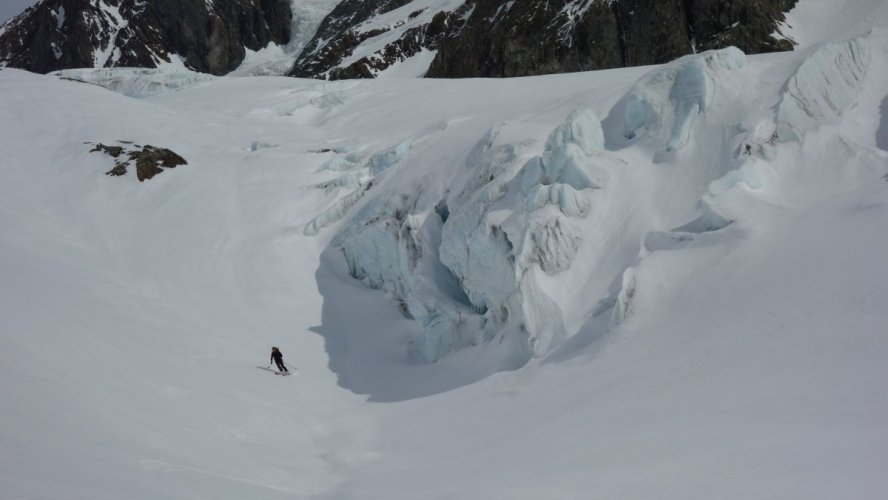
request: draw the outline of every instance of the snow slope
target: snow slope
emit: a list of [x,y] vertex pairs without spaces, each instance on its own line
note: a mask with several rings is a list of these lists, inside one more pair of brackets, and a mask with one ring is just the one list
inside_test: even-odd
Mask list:
[[[888,31],[874,6],[870,29],[842,32],[795,53],[747,57],[729,50],[692,56],[658,67],[506,80],[318,82],[283,78],[195,78],[171,72],[78,73],[80,79],[116,88],[0,69],[0,436],[0,490],[6,498],[292,498],[359,499],[622,498],[878,498],[886,488],[888,307],[885,223],[888,218],[888,86]],[[119,141],[168,147],[189,161],[140,184],[133,175],[106,177],[115,162],[86,143]],[[299,373],[285,379],[262,370],[272,344]],[[556,220],[580,241],[566,247],[544,238]],[[550,245],[498,247],[503,234]],[[461,328],[433,328],[461,313]],[[505,305],[510,318],[492,316]]]
[[787,15],[787,19],[780,31],[791,38],[802,48],[809,47],[818,43],[863,34],[874,25],[885,26],[885,16],[888,16],[888,5],[882,0],[837,1],[829,0],[799,0],[795,7]]

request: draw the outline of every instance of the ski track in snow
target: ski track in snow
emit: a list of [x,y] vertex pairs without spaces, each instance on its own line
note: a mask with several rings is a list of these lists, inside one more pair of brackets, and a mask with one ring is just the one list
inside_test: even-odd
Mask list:
[[[293,499],[876,498],[885,490],[888,461],[888,392],[885,387],[888,328],[884,224],[888,217],[888,143],[886,122],[888,31],[876,3],[860,2],[835,26],[810,25],[800,52],[746,57],[728,51],[689,57],[658,67],[506,80],[391,80],[326,82],[280,78],[214,78],[182,71],[101,70],[42,76],[9,69],[0,70],[0,419],[0,497],[37,499],[272,498]],[[433,365],[413,362],[410,341],[438,331],[403,315],[395,298],[405,288],[416,292],[413,312],[434,306],[480,316],[466,301],[494,297],[504,283],[469,275],[456,285],[434,260],[450,233],[431,223],[443,198],[452,224],[475,206],[485,210],[469,234],[495,252],[497,239],[483,240],[485,224],[501,224],[506,234],[526,234],[520,309],[537,328],[560,327],[527,358],[520,331],[500,331],[479,346],[453,350]],[[380,263],[395,263],[373,275],[388,295],[352,278],[339,245],[370,214],[398,221],[404,254],[387,255],[385,234],[368,236]],[[114,160],[91,147],[121,141],[170,148],[189,162],[147,181],[106,175]],[[260,369],[275,344],[299,375],[280,378]],[[464,262],[476,266],[508,255],[475,253]],[[533,232],[552,216],[565,232]],[[818,0],[801,0],[795,19],[813,12]],[[863,43],[869,58],[853,59]]]

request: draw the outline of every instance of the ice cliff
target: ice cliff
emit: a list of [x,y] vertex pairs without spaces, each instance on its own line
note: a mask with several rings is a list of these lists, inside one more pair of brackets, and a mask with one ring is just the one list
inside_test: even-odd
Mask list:
[[826,123],[835,123],[846,108],[856,100],[871,60],[870,48],[864,38],[857,38],[844,42],[827,44],[817,49],[815,53],[801,64],[788,83],[779,106],[777,124],[777,134],[782,141],[799,140],[806,132]]
[[746,56],[737,48],[730,48],[682,58],[663,69],[656,71],[641,79],[614,111],[622,110],[622,113],[611,113],[614,118],[607,123],[613,132],[611,139],[615,146],[624,145],[626,141],[643,136],[656,147],[669,151],[680,149],[688,142],[690,132],[698,115],[706,111],[711,104],[717,83],[717,75],[726,71],[741,69],[747,64]]
[[[555,275],[569,269],[584,236],[574,222],[588,215],[595,190],[605,187],[614,161],[607,158],[600,121],[591,110],[581,108],[572,113],[546,140],[542,152],[521,164],[520,157],[533,143],[507,140],[509,124],[496,126],[481,139],[465,162],[470,175],[455,178],[439,198],[423,190],[376,197],[362,206],[336,238],[335,244],[341,247],[351,274],[373,288],[384,290],[401,304],[403,312],[421,323],[424,333],[412,342],[411,352],[419,361],[433,361],[454,350],[487,340],[507,330],[523,337],[520,348],[526,357],[545,352],[556,339],[566,336],[557,304],[540,289],[536,273]],[[410,143],[404,142],[370,155],[363,167],[373,179],[385,174],[385,170],[405,156]],[[315,233],[319,224],[315,220],[306,230]],[[344,160],[337,160],[332,164],[339,169]]]
[[214,80],[218,77],[185,69],[123,68],[103,68],[101,69],[73,69],[57,71],[52,74],[61,78],[89,83],[101,86],[129,97],[142,98],[180,90],[200,83]]
[[[343,174],[330,184],[350,190],[304,229],[312,235],[335,221],[345,219],[332,243],[342,253],[351,276],[392,296],[406,316],[415,319],[422,327],[409,344],[414,359],[431,363],[453,351],[495,339],[506,340],[519,360],[549,355],[582,328],[602,335],[627,319],[659,284],[651,268],[663,252],[725,248],[755,225],[756,217],[747,207],[762,202],[770,208],[785,203],[785,193],[811,191],[790,186],[794,173],[776,171],[772,162],[786,151],[781,143],[798,139],[822,123],[835,123],[857,97],[871,57],[864,39],[822,46],[799,62],[798,70],[784,81],[771,83],[768,93],[750,84],[767,72],[767,63],[753,64],[738,48],[728,48],[684,57],[643,75],[612,107],[602,122],[590,108],[577,107],[541,141],[538,132],[528,133],[521,122],[504,122],[490,129],[466,156],[463,167],[446,174],[428,171],[409,182],[391,182],[391,178],[423,167],[412,163],[412,145],[423,138],[405,138],[374,151],[352,152],[329,161],[323,168]],[[823,163],[819,158],[804,158],[795,163]],[[875,157],[863,155],[871,171]]]

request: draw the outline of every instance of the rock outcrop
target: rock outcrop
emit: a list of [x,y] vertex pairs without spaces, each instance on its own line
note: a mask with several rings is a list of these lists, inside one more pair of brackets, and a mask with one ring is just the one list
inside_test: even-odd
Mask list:
[[89,152],[102,152],[115,159],[114,167],[105,174],[111,176],[125,176],[132,162],[135,162],[135,169],[137,178],[141,182],[152,178],[156,175],[162,173],[164,169],[170,169],[182,165],[187,165],[187,161],[179,155],[169,149],[147,145],[143,146],[126,141],[120,141],[119,145],[96,144]]

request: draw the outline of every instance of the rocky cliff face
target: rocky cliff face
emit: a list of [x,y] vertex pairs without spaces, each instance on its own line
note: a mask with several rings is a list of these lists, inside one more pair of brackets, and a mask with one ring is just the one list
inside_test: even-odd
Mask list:
[[[393,64],[406,60],[423,51],[435,53],[425,76],[434,77],[505,77],[588,70],[661,63],[689,53],[734,45],[747,53],[790,50],[793,42],[771,36],[797,0],[514,0],[468,0],[464,2],[438,2],[431,17],[427,1],[383,0],[375,2],[345,0],[329,16],[291,72],[295,76],[335,79],[339,78],[372,77]],[[411,22],[422,16],[422,22]]]
[[380,72],[399,62],[405,61],[424,51],[433,52],[445,36],[462,26],[466,11],[462,1],[446,0],[434,3],[409,0],[381,0],[369,2],[364,0],[344,0],[326,18],[291,70],[290,76],[331,79],[358,78],[373,78]]
[[608,2],[579,2],[524,0],[504,3],[486,0],[472,0],[472,14],[462,29],[454,32],[443,42],[429,69],[428,77],[493,77],[529,75],[576,71],[623,66],[621,34],[614,7]]
[[[773,37],[784,15],[798,0],[507,0],[343,0],[328,14],[289,72],[291,76],[329,79],[372,78],[398,64],[410,61],[411,76],[450,77],[508,77],[661,63],[692,52],[734,45],[747,53],[792,49],[792,41]],[[166,64],[181,64],[198,71],[221,75],[235,69],[245,58],[245,49],[259,50],[271,42],[283,46],[290,40],[293,23],[290,0],[45,0],[0,28],[0,64],[43,73],[66,68],[131,66],[151,68]],[[309,7],[332,8],[332,4],[308,1]]]
[[89,0],[44,0],[0,28],[0,64],[41,73],[70,68],[97,67],[155,67],[165,64],[182,64],[197,71],[215,74],[224,74],[236,68],[244,58],[246,49],[259,50],[271,42],[282,44],[289,42],[291,21],[290,0]]
[[602,1],[554,0],[546,2],[535,0],[518,0],[504,4],[496,0],[473,0],[474,12],[464,28],[441,43],[439,51],[428,72],[429,77],[506,77],[663,63],[689,53],[734,45],[747,53],[753,53],[792,49],[791,42],[772,37],[785,13],[795,4],[795,0],[762,1],[758,0],[634,0]]

